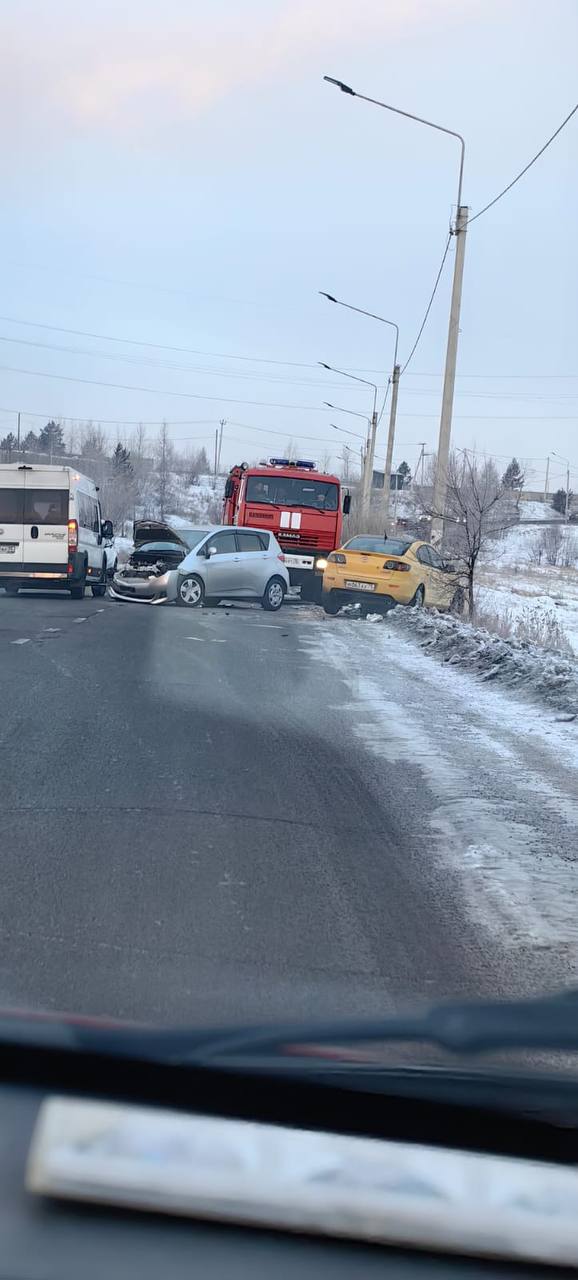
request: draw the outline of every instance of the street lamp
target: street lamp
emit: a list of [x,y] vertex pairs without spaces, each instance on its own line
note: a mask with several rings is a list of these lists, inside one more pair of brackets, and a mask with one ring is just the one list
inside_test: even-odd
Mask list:
[[568,523],[569,519],[569,495],[570,473],[570,461],[566,458],[552,450],[551,456],[556,457],[567,464],[566,475],[565,511],[565,522]]
[[[395,329],[395,343],[392,375],[389,379],[392,389],[386,458],[386,469],[384,473],[384,486],[383,509],[384,531],[387,535],[388,530],[390,495],[389,476],[391,471],[395,434],[400,368],[397,362],[398,355],[399,329],[397,324],[380,316],[339,300],[324,291],[319,291],[328,301],[385,324]],[[363,512],[369,507],[375,452],[375,444],[377,428],[377,418],[375,418],[375,428],[372,432],[372,439],[370,443],[370,459],[368,452],[367,475],[364,471],[363,494],[362,498]]]
[[366,444],[366,438],[358,433],[351,431],[341,427],[333,423],[328,424],[334,429],[340,432],[361,440]]
[[468,221],[468,207],[462,204],[462,188],[465,154],[465,141],[461,134],[429,120],[357,92],[339,80],[325,76],[326,81],[336,86],[345,93],[441,132],[458,140],[460,144],[460,159],[458,179],[456,220],[452,232],[456,238],[456,247],[446,355],[436,471],[432,504],[437,515],[432,521],[431,536],[433,542],[440,542],[443,532],[443,514],[445,507],[455,381],[465,249],[465,239]]

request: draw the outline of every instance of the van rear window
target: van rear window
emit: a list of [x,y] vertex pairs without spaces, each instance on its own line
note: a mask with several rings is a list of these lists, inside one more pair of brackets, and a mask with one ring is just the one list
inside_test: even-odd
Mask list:
[[68,521],[69,501],[69,493],[67,489],[52,490],[46,489],[25,489],[24,494],[24,522],[32,524],[66,525]]
[[23,520],[23,490],[18,488],[0,488],[0,521],[7,524],[14,523],[22,524]]

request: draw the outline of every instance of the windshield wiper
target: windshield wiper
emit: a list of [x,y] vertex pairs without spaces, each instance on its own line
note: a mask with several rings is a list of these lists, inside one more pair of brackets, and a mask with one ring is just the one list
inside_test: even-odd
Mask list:
[[350,1020],[323,1024],[303,1023],[250,1028],[202,1029],[155,1029],[120,1026],[114,1029],[68,1024],[67,1037],[71,1048],[95,1047],[101,1051],[158,1061],[253,1069],[297,1069],[318,1065],[375,1067],[375,1052],[365,1055],[363,1046],[414,1042],[427,1044],[460,1056],[500,1050],[535,1050],[578,1051],[578,988],[545,997],[503,1002],[473,1002],[438,1005],[417,1016],[394,1016],[380,1020]]

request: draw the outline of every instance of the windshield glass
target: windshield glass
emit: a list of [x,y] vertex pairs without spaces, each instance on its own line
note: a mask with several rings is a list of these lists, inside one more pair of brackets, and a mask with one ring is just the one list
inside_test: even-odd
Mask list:
[[408,541],[389,538],[385,539],[377,537],[361,536],[356,536],[344,545],[347,550],[398,556],[403,556],[412,544]]
[[[578,984],[578,119],[575,101],[578,2],[388,0],[0,0],[0,249],[0,1026],[3,1005],[152,1024],[205,1027],[389,1017],[444,1001],[533,997]],[[388,1060],[414,1065],[431,1051],[418,1040],[387,1046]]]
[[194,549],[210,531],[209,529],[183,528],[179,528],[178,532],[180,537],[190,550]]
[[320,511],[336,511],[338,507],[338,487],[335,483],[319,481],[312,478],[287,477],[282,475],[273,474],[269,476],[252,476],[247,479],[246,501],[254,503],[313,508]]

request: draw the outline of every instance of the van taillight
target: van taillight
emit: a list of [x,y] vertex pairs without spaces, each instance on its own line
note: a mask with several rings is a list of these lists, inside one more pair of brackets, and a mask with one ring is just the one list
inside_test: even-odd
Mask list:
[[68,548],[69,554],[72,552],[77,550],[78,544],[78,522],[74,519],[68,520]]

